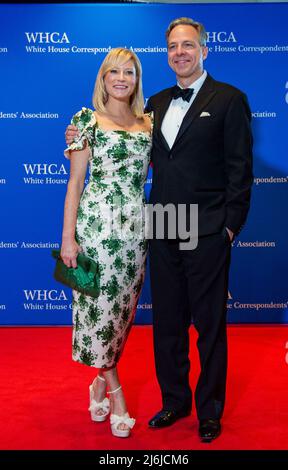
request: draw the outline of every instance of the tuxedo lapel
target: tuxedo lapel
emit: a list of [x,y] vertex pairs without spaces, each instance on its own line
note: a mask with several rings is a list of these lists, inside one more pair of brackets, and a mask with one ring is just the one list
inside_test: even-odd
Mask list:
[[206,79],[198,93],[195,99],[187,112],[183,120],[178,133],[174,142],[173,147],[177,144],[178,141],[186,131],[194,120],[207,105],[214,96],[216,92],[214,88],[213,79],[208,75]]
[[171,92],[171,88],[170,88],[162,99],[157,105],[154,122],[154,124],[158,137],[164,146],[167,151],[170,151],[170,148],[161,130],[162,122],[171,102],[172,97]]

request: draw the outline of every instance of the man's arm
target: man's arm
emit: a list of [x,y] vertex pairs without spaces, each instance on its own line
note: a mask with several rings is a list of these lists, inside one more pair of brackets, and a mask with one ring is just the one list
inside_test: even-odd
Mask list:
[[226,202],[227,214],[225,224],[229,230],[238,235],[244,224],[250,207],[251,187],[253,182],[252,163],[252,149],[253,141],[250,124],[251,120],[251,112],[246,97],[243,93],[238,92],[232,97],[227,110],[224,127],[224,146],[225,166],[227,179],[226,190]]
[[68,147],[75,139],[79,134],[78,128],[75,126],[71,124],[67,126],[65,133],[65,140]]

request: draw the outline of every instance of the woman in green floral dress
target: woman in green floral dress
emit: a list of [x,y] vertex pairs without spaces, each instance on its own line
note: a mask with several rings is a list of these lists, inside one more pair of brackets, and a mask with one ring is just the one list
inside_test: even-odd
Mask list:
[[[148,170],[151,145],[151,117],[143,114],[144,103],[142,91],[140,62],[136,55],[128,49],[118,48],[112,50],[103,61],[96,80],[93,101],[96,112],[86,107],[73,116],[71,130],[77,130],[77,136],[65,151],[65,156],[71,160],[70,175],[65,202],[61,257],[67,266],[77,267],[76,256],[81,250],[100,264],[100,296],[96,299],[73,291],[73,360],[98,368],[98,375],[90,386],[90,412],[93,421],[103,421],[111,413],[110,418],[112,433],[120,437],[128,437],[135,421],[128,414],[124,396],[117,373],[117,364],[120,358],[135,315],[136,308],[144,278],[147,247],[147,242],[144,238],[143,210],[144,206],[144,185]],[[83,191],[88,164],[90,174],[89,181]]]

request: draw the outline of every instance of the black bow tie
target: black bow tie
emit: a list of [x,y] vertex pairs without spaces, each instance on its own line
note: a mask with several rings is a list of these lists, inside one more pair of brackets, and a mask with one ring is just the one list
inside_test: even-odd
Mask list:
[[190,88],[182,89],[177,85],[172,89],[172,93],[173,99],[177,99],[181,97],[183,100],[189,102],[192,95],[194,91],[194,89]]

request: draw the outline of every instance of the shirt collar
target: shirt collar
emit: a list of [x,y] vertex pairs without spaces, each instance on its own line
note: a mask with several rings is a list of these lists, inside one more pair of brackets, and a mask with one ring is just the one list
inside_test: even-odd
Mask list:
[[[189,88],[193,88],[194,90],[194,91],[193,95],[195,96],[198,92],[203,84],[207,76],[207,72],[208,71],[204,70],[201,76],[188,87]],[[177,83],[180,88],[183,88],[179,83],[178,81]]]

